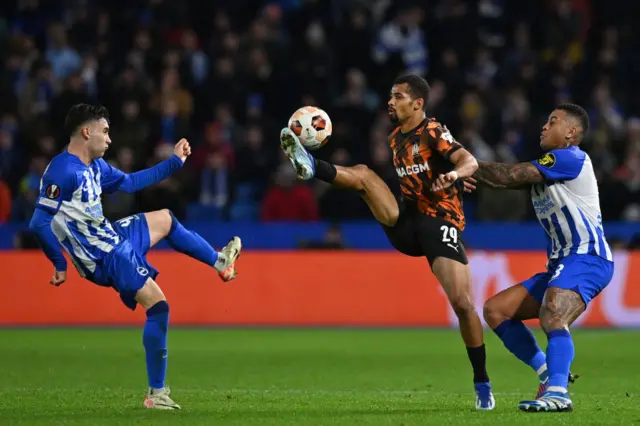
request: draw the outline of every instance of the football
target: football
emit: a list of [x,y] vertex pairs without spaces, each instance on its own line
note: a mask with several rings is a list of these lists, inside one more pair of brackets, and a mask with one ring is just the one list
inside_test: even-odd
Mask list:
[[287,125],[299,138],[301,143],[309,150],[315,150],[320,148],[326,144],[329,140],[332,132],[332,124],[329,115],[323,110],[317,107],[311,106],[306,106],[300,108],[292,114]]

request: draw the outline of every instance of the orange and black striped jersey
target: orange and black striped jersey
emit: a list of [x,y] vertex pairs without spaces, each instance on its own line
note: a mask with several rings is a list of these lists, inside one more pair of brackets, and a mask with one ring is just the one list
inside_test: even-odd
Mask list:
[[425,119],[421,124],[408,133],[403,134],[398,126],[389,136],[389,143],[393,153],[393,160],[400,182],[401,191],[404,197],[415,202],[419,211],[430,216],[439,217],[452,223],[461,231],[465,228],[465,219],[462,204],[462,192],[455,184],[443,190],[436,192],[431,191],[432,184],[439,175],[452,171],[454,166],[449,159],[452,154],[462,147],[442,125],[433,119]]

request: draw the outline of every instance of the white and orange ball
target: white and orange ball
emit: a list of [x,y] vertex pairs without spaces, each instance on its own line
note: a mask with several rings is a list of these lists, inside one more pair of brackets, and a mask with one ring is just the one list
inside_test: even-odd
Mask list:
[[294,112],[288,122],[288,126],[299,138],[301,143],[309,150],[315,150],[320,148],[328,142],[332,133],[332,124],[329,115],[323,110],[317,107],[311,106],[306,106],[300,108]]

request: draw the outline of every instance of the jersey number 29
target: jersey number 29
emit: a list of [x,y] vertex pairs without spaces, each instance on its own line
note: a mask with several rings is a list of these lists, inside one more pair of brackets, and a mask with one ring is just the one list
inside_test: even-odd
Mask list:
[[442,242],[445,243],[450,243],[457,244],[458,242],[458,231],[455,227],[443,225],[440,229],[442,232]]

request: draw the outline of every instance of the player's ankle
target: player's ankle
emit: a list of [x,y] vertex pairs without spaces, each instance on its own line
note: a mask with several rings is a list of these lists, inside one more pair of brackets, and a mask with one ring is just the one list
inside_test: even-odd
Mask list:
[[314,157],[315,167],[315,177],[318,179],[328,183],[332,183],[335,179],[337,175],[337,170],[335,166],[325,161],[316,159]]
[[228,260],[226,256],[223,252],[218,252],[217,255],[217,259],[215,263],[214,262],[214,267],[218,272],[222,272],[229,266],[228,264]]
[[545,364],[539,368],[536,372],[539,378],[541,383],[544,383],[548,378],[548,372],[547,365]]

